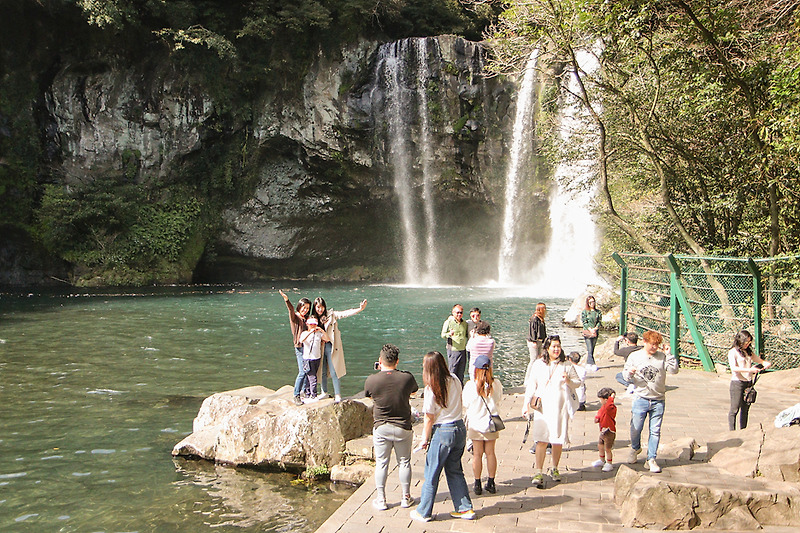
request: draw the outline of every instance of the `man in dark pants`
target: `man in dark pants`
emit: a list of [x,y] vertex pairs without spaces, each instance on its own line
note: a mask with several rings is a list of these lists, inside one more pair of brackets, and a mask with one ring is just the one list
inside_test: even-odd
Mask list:
[[449,370],[456,376],[463,385],[464,377],[467,361],[467,357],[466,346],[468,338],[468,327],[467,323],[463,318],[463,307],[457,303],[452,309],[452,315],[444,322],[441,335],[448,342],[446,347],[447,353]]

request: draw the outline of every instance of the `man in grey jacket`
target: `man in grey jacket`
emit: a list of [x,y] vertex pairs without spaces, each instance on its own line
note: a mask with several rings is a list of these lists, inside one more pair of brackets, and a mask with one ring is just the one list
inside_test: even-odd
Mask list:
[[659,350],[663,341],[662,335],[653,331],[643,333],[644,345],[643,349],[632,352],[625,363],[622,373],[624,379],[634,385],[633,400],[631,407],[631,451],[628,463],[636,463],[641,449],[641,434],[643,430],[645,418],[649,416],[649,434],[646,466],[653,474],[662,471],[656,460],[662,421],[665,407],[666,373],[676,374],[679,368],[676,358],[667,350],[666,354]]

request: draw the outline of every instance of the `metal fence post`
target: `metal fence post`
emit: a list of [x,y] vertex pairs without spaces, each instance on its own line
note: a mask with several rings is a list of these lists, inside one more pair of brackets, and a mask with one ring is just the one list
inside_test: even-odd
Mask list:
[[[673,295],[679,305],[705,371],[715,371],[715,367],[701,335],[699,331],[697,323],[692,311],[688,298],[680,281],[680,269],[675,258],[671,253],[665,256],[666,262],[670,271],[670,295],[672,301]],[[670,330],[678,332],[679,330],[678,326],[677,305],[675,305],[676,310],[674,315],[671,310]],[[673,335],[671,332],[671,343],[679,341],[676,337],[679,333]],[[675,353],[676,357],[679,355]]]
[[754,305],[753,312],[754,330],[753,334],[754,338],[754,349],[756,354],[763,358],[762,345],[763,340],[762,319],[763,293],[760,270],[758,266],[752,258],[747,258],[747,265],[753,277],[753,299]]
[[611,256],[614,260],[621,268],[620,293],[621,300],[620,303],[620,312],[619,335],[624,335],[627,331],[627,301],[628,279],[628,268],[627,264],[618,253],[614,252]]

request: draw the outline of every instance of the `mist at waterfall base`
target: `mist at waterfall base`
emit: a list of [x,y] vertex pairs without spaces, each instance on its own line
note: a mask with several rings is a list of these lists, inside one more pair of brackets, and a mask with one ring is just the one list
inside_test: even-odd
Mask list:
[[[504,201],[489,202],[484,210],[468,209],[460,211],[458,201],[449,202],[446,208],[437,202],[435,193],[441,162],[431,161],[430,142],[443,142],[433,129],[429,111],[433,99],[442,96],[433,90],[442,74],[442,57],[436,39],[412,38],[382,45],[376,65],[376,79],[380,80],[385,95],[386,141],[389,146],[387,167],[391,169],[398,209],[400,231],[399,252],[405,286],[465,286],[514,287],[528,296],[572,297],[580,293],[588,284],[603,283],[594,269],[594,257],[598,249],[595,223],[591,215],[591,204],[596,193],[592,182],[594,166],[591,160],[560,164],[555,173],[549,202],[538,201],[531,191],[531,180],[541,171],[536,164],[535,130],[540,76],[538,49],[532,52],[520,79],[510,145],[502,188],[489,192]],[[565,142],[586,128],[587,121],[574,100],[564,96],[559,119],[561,140]],[[483,77],[483,48],[475,46],[470,76]],[[499,174],[501,169],[491,168],[488,173]],[[490,165],[498,166],[502,163],[494,160]]]
[[[214,393],[254,385],[275,389],[294,382],[296,367],[286,308],[276,288],[283,287],[291,298],[323,296],[331,308],[345,310],[368,300],[365,311],[340,322],[347,363],[342,389],[345,397],[360,392],[384,342],[400,346],[400,368],[414,373],[420,384],[422,355],[431,349],[445,350],[440,328],[455,302],[481,308],[497,342],[495,357],[496,373],[506,387],[520,386],[529,357],[524,337],[535,300],[520,297],[513,289],[464,288],[416,288],[286,282],[267,286],[165,288],[119,294],[104,293],[0,295],[0,424],[3,428],[0,441],[0,531],[127,532],[174,531],[275,532],[312,532],[353,492],[351,488],[330,484],[307,486],[291,484],[294,474],[231,468],[202,461],[171,457],[171,448],[187,434],[204,398]],[[548,332],[560,334],[566,350],[586,351],[578,330],[560,325],[570,300],[546,300]]]

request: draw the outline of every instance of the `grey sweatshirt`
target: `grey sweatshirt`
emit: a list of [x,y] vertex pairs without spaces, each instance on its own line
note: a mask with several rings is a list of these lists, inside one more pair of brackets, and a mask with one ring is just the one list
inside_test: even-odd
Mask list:
[[672,354],[668,356],[659,350],[651,356],[643,348],[631,353],[625,363],[622,373],[623,378],[635,385],[634,395],[649,400],[664,400],[666,389],[666,373],[677,374],[679,369],[677,360]]

